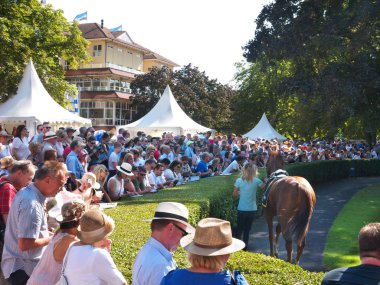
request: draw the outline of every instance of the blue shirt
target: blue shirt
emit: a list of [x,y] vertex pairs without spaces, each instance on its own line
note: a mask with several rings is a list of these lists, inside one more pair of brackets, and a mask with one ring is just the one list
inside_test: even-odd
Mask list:
[[[180,269],[171,272],[162,279],[160,285],[179,285],[177,284],[186,285],[202,284],[213,285],[228,285],[233,284],[231,279],[231,275],[225,270],[220,272],[214,273],[200,273],[192,272],[186,269]],[[239,284],[244,284],[248,285],[245,279],[242,275],[239,275]]]
[[168,251],[162,244],[152,237],[150,237],[147,242],[139,252],[133,265],[132,274],[132,285],[159,285],[163,277],[171,271],[177,269],[177,265],[172,256],[171,252]]
[[28,238],[35,239],[44,238],[49,236],[47,223],[47,219],[44,208],[45,197],[32,183],[18,192],[12,202],[7,222],[2,260],[2,268],[5,278],[9,278],[10,274],[20,269],[24,270],[29,276],[32,274],[34,268],[39,261],[44,251],[44,247],[37,248],[25,251],[21,251],[19,248],[18,243],[19,238]]
[[[196,171],[196,172],[200,172],[205,173],[203,172],[208,172],[208,167],[206,163],[202,160],[197,164]],[[199,176],[202,178],[210,177],[211,174],[208,174],[204,175]]]
[[236,181],[234,186],[239,189],[240,193],[238,208],[239,211],[257,211],[256,196],[257,191],[257,187],[262,185],[263,182],[259,179],[255,177],[252,181],[243,180],[242,178],[238,178]]
[[189,147],[187,147],[184,153],[184,155],[188,157],[190,159],[193,157],[194,153],[193,149]]
[[74,173],[77,179],[81,179],[84,173],[84,171],[83,167],[79,161],[77,154],[75,152],[71,151],[68,155],[66,159],[66,163],[67,167],[68,170]]

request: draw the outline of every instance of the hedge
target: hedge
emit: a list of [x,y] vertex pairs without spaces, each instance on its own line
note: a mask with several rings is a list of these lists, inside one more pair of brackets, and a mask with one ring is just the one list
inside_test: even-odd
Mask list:
[[[138,252],[150,235],[150,224],[147,220],[152,217],[158,203],[164,201],[171,201],[184,203],[189,209],[191,224],[195,225],[200,219],[211,216],[233,221],[236,216],[236,203],[232,197],[233,185],[237,175],[210,178],[169,189],[164,190],[152,195],[145,195],[141,198],[128,198],[119,202],[117,207],[106,211],[115,220],[116,228],[111,237],[113,241],[111,254],[117,266],[131,284],[132,266]],[[322,273],[312,273],[292,264],[260,254],[245,252],[239,252],[232,255],[227,266],[230,269],[239,269],[245,276],[250,284],[320,284]],[[176,252],[174,257],[180,268],[187,267],[186,258],[186,252],[180,248]]]
[[286,169],[290,175],[295,176],[301,176],[307,179],[312,185],[324,182],[336,180],[351,177],[376,176],[380,176],[380,159],[362,159],[360,160],[339,160],[319,161],[308,163],[302,163],[290,164],[286,165]]

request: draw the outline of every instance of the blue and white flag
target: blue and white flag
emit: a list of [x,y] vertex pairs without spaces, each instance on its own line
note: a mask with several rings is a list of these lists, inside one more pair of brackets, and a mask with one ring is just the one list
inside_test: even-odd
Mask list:
[[122,31],[122,25],[119,26],[111,29],[110,30],[111,32]]
[[67,90],[64,94],[65,98],[68,99],[70,104],[68,105],[66,109],[70,112],[75,114],[79,114],[78,97],[78,92],[77,92],[75,97],[74,98],[70,96],[68,91]]
[[74,19],[74,21],[78,21],[87,20],[87,12],[87,11],[80,14],[77,15]]

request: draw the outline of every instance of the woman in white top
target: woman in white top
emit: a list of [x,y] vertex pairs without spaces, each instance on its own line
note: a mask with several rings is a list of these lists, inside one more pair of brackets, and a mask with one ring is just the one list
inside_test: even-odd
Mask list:
[[12,145],[12,154],[15,158],[17,160],[23,160],[27,159],[30,154],[30,151],[28,147],[29,143],[28,138],[28,131],[25,125],[19,125],[16,130],[16,132]]
[[65,259],[66,263],[63,270],[63,274],[70,285],[126,285],[127,283],[120,271],[116,267],[115,263],[110,255],[111,241],[107,238],[112,232],[115,226],[113,220],[97,209],[91,209],[84,214],[80,221],[80,229],[77,235],[80,241],[72,246],[67,253]]
[[132,170],[132,166],[128,163],[124,162],[121,166],[117,166],[117,174],[110,178],[107,185],[108,194],[111,200],[114,201],[119,200],[124,193],[124,189],[125,187],[128,192],[134,192],[134,187],[132,182],[128,179],[126,178],[129,176],[133,176]]
[[40,285],[55,284],[60,279],[62,268],[62,263],[65,255],[71,243],[78,240],[76,236],[80,218],[85,213],[85,206],[83,202],[79,200],[76,200],[63,204],[61,211],[61,215],[57,216],[56,219],[59,223],[60,227],[45,250],[40,260],[29,279],[27,285]]

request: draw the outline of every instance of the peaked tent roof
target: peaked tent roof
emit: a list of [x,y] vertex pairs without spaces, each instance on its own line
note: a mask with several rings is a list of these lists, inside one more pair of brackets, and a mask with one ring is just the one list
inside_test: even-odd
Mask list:
[[143,131],[149,134],[160,134],[164,131],[172,131],[177,134],[183,134],[187,132],[205,132],[212,129],[202,126],[194,121],[181,109],[174,97],[169,86],[167,86],[164,91],[160,99],[150,112],[140,119],[132,123],[122,127],[130,130]]
[[277,139],[284,140],[287,138],[280,134],[272,127],[267,118],[265,113],[264,113],[261,118],[258,124],[251,130],[247,133],[243,135],[243,137],[247,137],[250,139],[262,138],[267,139]]
[[53,124],[82,125],[84,124],[91,125],[91,120],[80,117],[70,112],[57,103],[49,94],[44,87],[35,69],[32,61],[30,61],[25,70],[21,81],[18,87],[17,93],[0,106],[0,122],[8,122],[33,121],[33,125],[37,121],[41,122],[48,121]]

